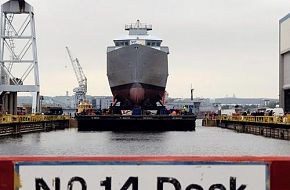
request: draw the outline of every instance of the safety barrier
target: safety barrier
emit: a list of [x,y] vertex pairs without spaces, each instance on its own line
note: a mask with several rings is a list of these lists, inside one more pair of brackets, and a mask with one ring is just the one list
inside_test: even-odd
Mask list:
[[104,156],[78,157],[37,157],[33,156],[21,157],[0,157],[0,190],[52,190],[77,189],[88,190],[92,189],[121,190],[136,190],[140,189],[161,190],[171,189],[174,190],[290,190],[290,157],[284,157],[242,156],[232,157],[210,156],[112,156],[108,157]]
[[11,115],[7,114],[5,115],[0,115],[0,124],[18,123],[37,122],[52,121],[65,120],[69,120],[70,118],[70,116],[66,115],[38,115],[34,114],[26,115]]

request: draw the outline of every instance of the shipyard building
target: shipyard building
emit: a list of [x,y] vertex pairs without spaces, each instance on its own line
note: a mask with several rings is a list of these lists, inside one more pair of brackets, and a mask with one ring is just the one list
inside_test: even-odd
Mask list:
[[280,107],[284,108],[285,112],[290,112],[290,13],[280,20],[279,25],[279,97]]

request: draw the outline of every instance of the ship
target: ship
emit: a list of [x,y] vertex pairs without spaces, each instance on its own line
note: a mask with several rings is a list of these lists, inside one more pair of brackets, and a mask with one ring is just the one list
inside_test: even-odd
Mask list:
[[[142,24],[138,19],[136,23],[125,25],[125,30],[129,31],[129,34],[113,40],[114,46],[107,47],[107,75],[109,83],[114,99],[113,104],[108,110],[104,110],[99,114],[88,114],[88,112],[81,112],[85,114],[77,114],[76,118],[79,131],[191,131],[195,130],[195,115],[170,115],[164,105],[164,99],[166,86],[168,75],[168,60],[169,48],[165,46],[161,46],[162,40],[149,34],[148,31],[152,30],[152,25]],[[131,114],[124,114],[124,111],[131,111]]]
[[136,23],[125,25],[125,30],[129,32],[129,34],[113,40],[114,46],[107,47],[107,76],[114,100],[114,105],[120,102],[120,106],[129,106],[134,107],[138,106],[143,108],[156,106],[158,102],[161,104],[165,94],[165,90],[168,76],[168,60],[169,48],[161,45],[163,40],[148,33],[148,31],[152,30],[152,25],[143,24],[138,19]]

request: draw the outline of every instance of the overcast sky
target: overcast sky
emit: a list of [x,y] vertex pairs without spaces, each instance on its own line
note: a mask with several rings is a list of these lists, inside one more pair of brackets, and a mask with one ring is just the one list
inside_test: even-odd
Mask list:
[[111,95],[106,73],[106,47],[114,44],[113,39],[127,33],[123,25],[134,22],[138,19],[145,23],[154,25],[150,33],[163,39],[163,45],[168,46],[170,50],[169,59],[169,75],[166,89],[171,97],[190,97],[190,84],[195,90],[195,96],[202,97],[222,97],[235,95],[239,97],[267,97],[278,98],[278,33],[279,19],[290,13],[290,0],[285,0],[152,0],[26,0],[34,7],[35,11],[41,90],[41,94],[50,96],[63,95],[68,91],[72,94],[72,89],[78,85],[64,46],[69,46],[74,57],[78,57],[88,79],[88,95]]

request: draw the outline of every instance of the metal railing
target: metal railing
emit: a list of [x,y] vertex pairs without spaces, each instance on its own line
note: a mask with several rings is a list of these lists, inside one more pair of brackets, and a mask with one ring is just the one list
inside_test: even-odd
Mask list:
[[53,121],[66,120],[70,119],[70,116],[66,115],[38,115],[34,114],[26,115],[14,115],[7,114],[3,115],[0,115],[0,124],[18,123],[38,122]]
[[246,122],[263,123],[280,124],[286,124],[290,125],[290,114],[288,114],[284,116],[244,116],[240,115],[234,116],[225,115],[217,116],[217,120],[235,121]]

